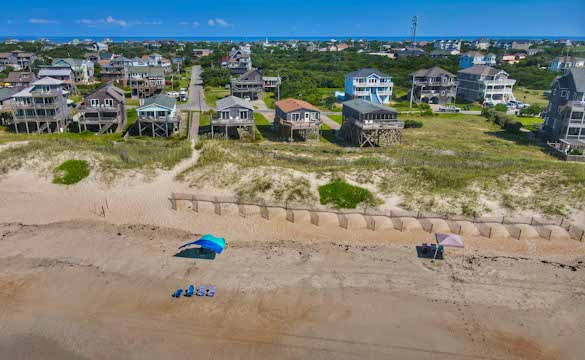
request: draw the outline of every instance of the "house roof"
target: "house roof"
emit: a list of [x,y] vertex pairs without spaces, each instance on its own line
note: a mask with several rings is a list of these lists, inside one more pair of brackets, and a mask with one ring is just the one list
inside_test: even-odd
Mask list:
[[10,98],[19,91],[15,88],[0,88],[0,101],[5,101],[5,100]]
[[585,61],[585,58],[573,56],[558,56],[560,57],[556,57],[552,62],[561,62],[565,63],[570,62],[570,63],[582,61]]
[[61,76],[69,76],[73,73],[72,72],[71,68],[68,68],[65,67],[61,68],[41,68],[39,71],[39,75],[40,77]]
[[55,59],[52,61],[52,65],[55,65],[59,63],[59,62],[63,62],[67,64],[71,67],[76,66],[81,66],[85,60],[81,59],[67,58],[57,58],[59,59]]
[[32,86],[25,88],[18,92],[12,95],[14,96],[11,97],[32,97],[31,92],[33,88],[33,86]]
[[244,80],[252,74],[256,72],[260,74],[261,78],[262,76],[262,74],[260,70],[253,68],[255,69],[248,70],[241,75],[238,79],[239,80]]
[[275,102],[275,105],[283,111],[288,113],[289,112],[295,111],[303,109],[317,111],[321,111],[311,104],[305,101],[291,98],[286,99]]
[[32,85],[62,85],[63,83],[63,81],[49,77],[45,77],[32,83]]
[[367,77],[373,74],[377,75],[379,77],[389,77],[391,76],[384,73],[383,73],[376,69],[372,68],[365,68],[349,73],[346,76],[350,78],[358,78]]
[[470,74],[474,75],[493,76],[504,71],[485,65],[476,65],[459,71],[458,73]]
[[162,67],[146,66],[132,66],[128,67],[128,73],[146,73],[148,77],[149,76],[151,77],[158,76],[164,76],[164,70]]
[[482,52],[476,51],[469,51],[462,54],[460,56],[477,57],[484,57],[484,54]]
[[104,90],[109,95],[116,100],[120,102],[124,102],[125,95],[123,90],[115,86],[114,86],[112,82],[110,82],[98,88],[86,95],[85,94],[85,98],[99,91]]
[[143,105],[138,108],[137,110],[139,110],[153,104],[161,106],[169,109],[173,109],[176,105],[176,99],[165,95],[160,94],[153,97],[147,98],[144,101]]
[[232,96],[228,96],[228,97],[218,100],[216,103],[217,110],[221,111],[221,110],[229,108],[235,106],[242,107],[250,110],[254,110],[253,107],[250,102],[244,99],[238,97]]
[[417,71],[410,74],[410,76],[421,77],[430,77],[432,78],[444,76],[449,76],[454,77],[455,75],[437,66],[434,67],[429,69],[422,69]]
[[574,89],[578,92],[585,92],[585,68],[571,68],[568,73],[564,76],[568,82],[573,84]]
[[36,79],[33,72],[10,72],[7,78],[3,80],[4,82],[13,83],[26,82],[30,82]]
[[398,113],[395,109],[378,104],[368,101],[361,99],[354,99],[344,102],[343,105],[344,107],[348,107],[353,109],[361,113],[366,113],[377,112],[381,111],[393,113]]
[[110,60],[112,57],[112,53],[106,52],[100,52],[99,55],[100,60]]

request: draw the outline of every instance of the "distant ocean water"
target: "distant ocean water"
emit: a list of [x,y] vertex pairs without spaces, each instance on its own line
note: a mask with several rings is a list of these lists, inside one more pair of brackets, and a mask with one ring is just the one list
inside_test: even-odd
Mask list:
[[[109,37],[113,42],[156,40],[172,40],[188,42],[225,42],[229,41],[236,42],[252,42],[265,41],[267,37],[259,37],[255,36],[245,37],[185,37],[183,36],[169,37],[144,36],[146,37]],[[570,36],[566,37],[560,36],[487,36],[436,36],[428,37],[422,36],[417,38],[418,41],[432,41],[440,39],[454,39],[473,40],[483,37],[495,40],[537,40],[546,39],[550,40],[569,39],[575,41],[585,41],[585,36]],[[332,39],[341,40],[351,39],[358,40],[362,40],[399,41],[410,40],[410,36],[319,36],[317,37],[303,36],[297,37],[268,37],[268,41],[285,41],[290,40],[313,41],[328,41]],[[76,39],[80,40],[89,39],[96,41],[100,41],[107,37],[99,36],[90,37],[84,36],[66,36],[62,37],[50,36],[0,36],[0,40],[15,39],[22,41],[36,40],[44,38],[56,43],[66,43]]]

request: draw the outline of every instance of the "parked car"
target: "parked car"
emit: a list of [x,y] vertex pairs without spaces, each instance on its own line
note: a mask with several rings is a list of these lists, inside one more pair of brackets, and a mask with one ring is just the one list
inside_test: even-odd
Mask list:
[[453,113],[458,113],[462,110],[461,109],[453,105],[449,105],[447,106],[441,106],[438,108],[438,112]]
[[519,101],[514,100],[510,100],[508,103],[508,104],[510,107],[514,107],[518,109],[528,108],[531,105],[523,103]]
[[177,92],[167,92],[167,96],[177,98],[179,97],[179,93]]

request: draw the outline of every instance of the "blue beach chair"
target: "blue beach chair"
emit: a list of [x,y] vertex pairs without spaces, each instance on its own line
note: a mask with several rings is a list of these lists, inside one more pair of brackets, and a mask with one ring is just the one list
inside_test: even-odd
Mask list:
[[179,289],[175,291],[172,295],[172,297],[178,298],[182,295],[183,291],[183,289]]
[[195,287],[192,285],[191,284],[185,292],[185,296],[188,297],[189,297],[193,296],[193,295],[195,291]]
[[197,296],[205,296],[205,291],[206,293],[205,286],[200,286],[198,292],[197,291]]
[[209,290],[208,288],[207,296],[212,297],[214,297],[216,289],[216,287],[214,286],[210,286]]

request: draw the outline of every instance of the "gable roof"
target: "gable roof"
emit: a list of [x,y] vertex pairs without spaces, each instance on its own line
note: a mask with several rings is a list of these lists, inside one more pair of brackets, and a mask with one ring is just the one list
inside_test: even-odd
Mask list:
[[32,85],[60,85],[64,84],[63,81],[49,77],[45,77],[32,83]]
[[366,113],[377,112],[381,111],[393,113],[398,113],[395,109],[378,104],[368,101],[361,99],[355,99],[343,102],[342,106],[351,108],[361,113]]
[[288,113],[289,112],[295,111],[303,109],[315,111],[321,111],[311,104],[305,101],[291,98],[286,99],[275,102],[275,105],[283,111]]
[[176,104],[176,99],[172,97],[169,97],[165,95],[160,94],[153,97],[147,98],[144,101],[143,105],[137,108],[137,110],[139,110],[153,104],[161,106],[166,108],[171,109],[175,108]]
[[482,52],[476,51],[469,51],[459,55],[462,57],[466,56],[469,57],[484,57],[484,54]]
[[244,80],[254,73],[256,72],[260,74],[260,75],[262,78],[262,74],[260,70],[256,69],[250,69],[252,70],[248,70],[239,77],[238,80]]
[[216,106],[218,111],[229,108],[235,106],[242,107],[250,110],[254,110],[253,107],[250,102],[244,99],[237,97],[233,96],[229,96],[227,97],[216,101]]
[[84,60],[80,59],[68,58],[57,58],[52,61],[52,65],[55,65],[59,63],[64,63],[70,66],[70,67],[79,66],[83,65]]
[[367,77],[373,74],[377,75],[379,77],[389,77],[391,76],[384,73],[383,73],[376,69],[372,68],[365,68],[349,73],[345,76],[352,78],[360,77],[358,78]]
[[124,102],[125,96],[124,91],[118,87],[114,86],[112,82],[110,82],[98,88],[87,94],[84,98],[86,98],[95,93],[99,91],[104,90],[110,96],[116,100],[120,102]]
[[499,73],[504,72],[505,74],[505,71],[501,70],[485,65],[477,65],[461,70],[459,70],[458,73],[487,76],[493,76]]
[[12,83],[26,82],[30,82],[36,79],[36,78],[32,72],[11,72],[7,75],[9,76],[5,79],[1,81],[5,82]]
[[435,78],[433,77],[449,76],[454,77],[455,75],[437,66],[434,67],[429,69],[422,69],[417,71],[410,74],[410,76],[421,77],[430,77]]

